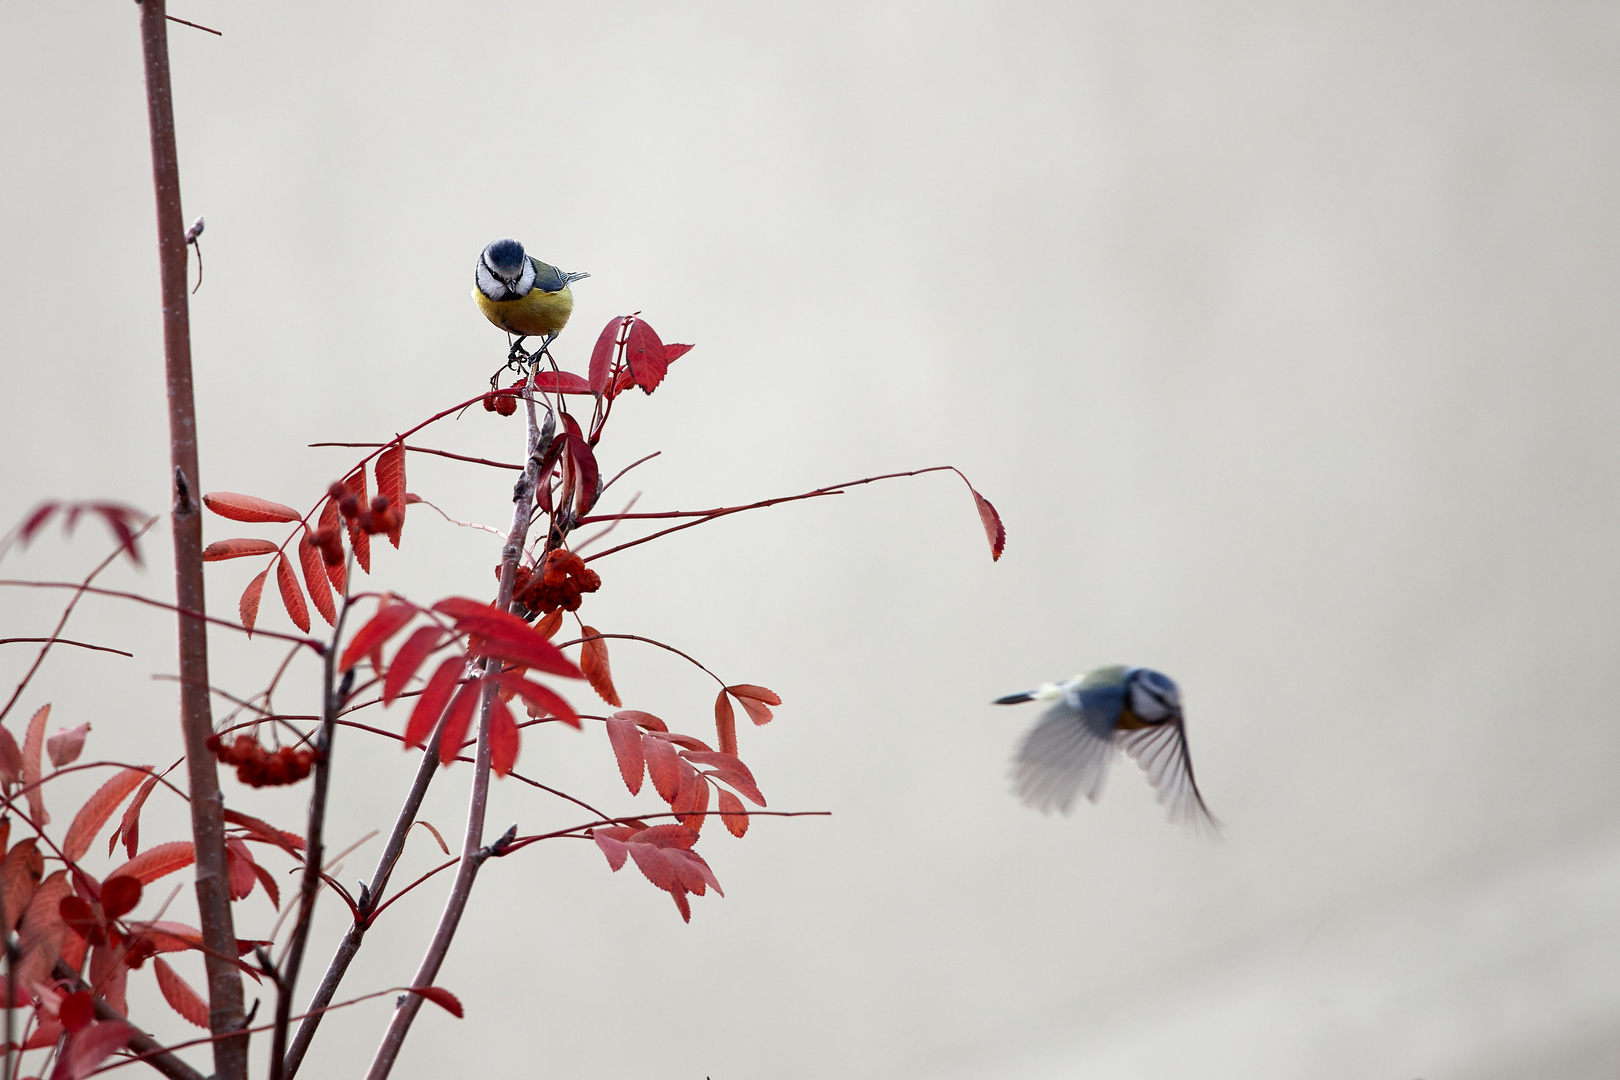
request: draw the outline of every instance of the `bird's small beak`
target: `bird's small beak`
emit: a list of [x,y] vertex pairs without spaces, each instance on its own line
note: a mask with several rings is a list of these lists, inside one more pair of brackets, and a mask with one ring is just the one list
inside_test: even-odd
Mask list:
[[1014,704],[1026,702],[1032,700],[1036,697],[1037,691],[1032,690],[1008,695],[996,699],[991,703],[1001,705]]

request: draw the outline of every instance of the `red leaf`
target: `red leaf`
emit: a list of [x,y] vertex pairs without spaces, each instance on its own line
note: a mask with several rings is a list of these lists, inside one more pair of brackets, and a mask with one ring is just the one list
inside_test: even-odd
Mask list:
[[616,872],[623,866],[628,856],[628,848],[624,840],[637,830],[627,827],[605,827],[592,830],[593,839],[608,860],[611,870]]
[[63,728],[46,740],[46,752],[54,767],[59,769],[78,759],[82,752],[85,740],[90,730],[90,724],[86,722],[72,729]]
[[89,982],[116,1012],[123,1015],[128,1015],[128,1006],[126,997],[129,968],[126,940],[120,934],[116,945],[98,945],[90,953]]
[[55,1068],[52,1072],[50,1080],[81,1080],[97,1068],[105,1059],[124,1047],[138,1030],[124,1021],[98,1021],[79,1034],[69,1039]]
[[153,968],[159,987],[167,1003],[183,1018],[192,1024],[204,1029],[209,1028],[209,1009],[205,1000],[160,957],[153,957]]
[[215,492],[203,495],[203,502],[210,510],[223,517],[242,522],[298,522],[303,517],[297,511],[286,505],[248,495],[226,492]]
[[643,738],[642,744],[649,775],[658,794],[667,803],[673,805],[680,788],[681,778],[681,765],[675,749],[666,741],[654,738]]
[[37,828],[41,828],[51,820],[44,806],[40,782],[42,774],[42,755],[45,726],[52,706],[46,704],[38,709],[32,716],[26,729],[23,750],[22,779],[27,788],[27,800],[32,824]]
[[717,776],[760,807],[765,807],[766,803],[758,788],[751,771],[743,762],[732,754],[694,751],[682,751],[680,756],[698,764],[711,767]]
[[583,394],[591,392],[590,387],[585,379],[574,373],[563,371],[553,372],[548,370],[539,372],[534,376],[534,390],[570,394]]
[[250,850],[239,838],[227,838],[227,864],[230,900],[243,899],[251,893],[256,877],[252,869],[253,861]]
[[516,616],[466,598],[452,597],[435,604],[433,609],[454,619],[457,630],[477,635],[481,639],[478,654],[556,675],[573,678],[583,677],[579,668],[532,627]]
[[694,346],[690,344],[665,343],[664,347],[666,364],[671,363],[691,350]]
[[655,331],[645,321],[638,318],[631,324],[627,338],[626,359],[635,384],[649,395],[661,383],[668,369],[668,360],[665,348]]
[[567,448],[577,473],[575,504],[575,517],[584,517],[594,505],[598,494],[598,486],[600,478],[598,466],[593,453],[588,444],[580,435],[569,433],[567,437]]
[[682,771],[682,783],[673,810],[684,815],[680,820],[695,832],[700,831],[706,820],[706,812],[709,801],[709,783],[692,766],[683,764]]
[[549,688],[525,679],[517,672],[509,672],[500,676],[498,681],[504,689],[521,697],[531,709],[542,711],[578,729],[582,726],[580,719],[568,702]]
[[631,857],[647,879],[658,888],[674,892],[679,882],[679,875],[675,866],[662,848],[644,843],[631,843],[626,846]]
[[279,550],[279,545],[271,541],[246,538],[232,538],[211,543],[204,549],[203,561],[219,561],[253,555],[270,554]]
[[562,607],[540,618],[534,625],[535,631],[548,640],[554,637],[562,625],[564,613]]
[[389,540],[395,548],[399,547],[401,531],[407,503],[406,491],[405,451],[402,438],[387,446],[378,457],[374,466],[377,491],[388,499],[390,508],[395,516],[395,524],[387,533]]
[[645,774],[645,760],[640,731],[631,719],[609,718],[606,722],[606,729],[623,779],[631,795],[639,793]]
[[1004,526],[997,512],[990,502],[970,486],[970,491],[974,498],[976,509],[990,545],[993,561],[998,561],[1004,551],[1006,535]]
[[297,834],[275,828],[258,818],[226,808],[223,815],[226,822],[240,826],[248,830],[250,835],[246,839],[256,839],[276,846],[299,858],[305,844],[303,837]]
[[443,640],[444,631],[435,625],[418,628],[397,651],[387,673],[382,694],[382,700],[386,707],[396,699],[427,658]]
[[145,885],[157,879],[191,865],[195,860],[193,845],[191,841],[174,841],[155,846],[129,860],[108,875],[127,874]]
[[22,752],[8,729],[0,725],[0,779],[9,784],[18,783],[22,773]]
[[139,881],[132,877],[120,874],[109,877],[102,885],[101,901],[104,913],[108,919],[118,919],[130,912],[138,905],[144,889]]
[[38,849],[37,838],[29,837],[12,847],[0,865],[0,895],[3,899],[7,930],[15,929],[38,887],[43,874],[44,858]]
[[149,776],[125,811],[119,827],[110,839],[108,855],[111,856],[113,845],[121,835],[123,840],[127,857],[132,858],[138,853],[139,817],[145,802],[158,782],[158,776]]
[[47,501],[40,504],[23,522],[19,528],[18,536],[22,544],[26,546],[31,540],[33,536],[46,522],[61,505],[58,501]]
[[[89,902],[76,895],[63,896],[58,903],[58,912],[61,919],[69,929],[84,939],[102,942],[106,940],[101,921],[96,914]],[[79,965],[73,963],[74,970],[78,970]]]
[[137,546],[133,523],[139,521],[142,516],[136,510],[116,504],[102,503],[95,503],[90,506],[91,510],[101,516],[108,527],[119,541],[120,549],[128,555],[130,559],[138,565],[142,562]]
[[649,731],[648,737],[661,739],[688,749],[707,752],[713,750],[709,745],[694,737],[678,733],[658,731]]
[[185,924],[171,921],[154,921],[150,922],[133,922],[129,924],[132,933],[138,936],[155,952],[172,952],[203,948],[201,931]]
[[652,714],[637,710],[620,710],[612,714],[615,718],[630,720],[643,730],[661,732],[667,732],[668,728],[664,721]]
[[622,704],[612,681],[607,647],[605,640],[598,636],[598,631],[589,626],[582,626],[582,633],[586,640],[582,643],[580,667],[592,687],[605,702],[616,707]]
[[609,321],[601,332],[593,348],[589,365],[589,388],[592,393],[600,395],[606,392],[615,349],[618,342],[620,331],[630,317],[615,317]]
[[144,769],[126,768],[107,780],[79,809],[62,843],[62,854],[67,860],[77,862],[87,853],[95,836],[125,798],[149,777]]
[[94,1006],[92,996],[89,991],[78,991],[64,996],[57,1008],[58,1017],[66,1031],[75,1034],[91,1025],[94,1019]]
[[737,753],[737,743],[735,725],[735,714],[726,690],[722,689],[718,694],[714,706],[718,743],[721,751],[731,754]]
[[[749,714],[751,720],[757,727],[770,722],[774,718],[770,706],[778,706],[782,703],[780,697],[766,688],[750,684],[737,684],[726,688],[727,692],[734,696]],[[735,753],[735,749],[727,752]]]
[[459,1019],[464,1017],[463,1006],[454,994],[442,988],[434,986],[425,987],[409,987],[408,991],[435,1003]]
[[465,670],[466,663],[459,655],[442,662],[430,678],[408,720],[404,734],[404,746],[412,748],[423,746],[432,733]]
[[310,628],[308,609],[300,586],[285,555],[280,555],[275,562],[278,587],[286,610],[293,623],[302,631],[308,632]]
[[748,830],[750,819],[740,800],[729,791],[721,790],[718,794],[718,806],[725,826],[734,836],[741,838]]
[[441,765],[447,765],[455,760],[466,737],[470,722],[480,694],[480,682],[474,681],[463,685],[457,693],[445,715],[439,750]]
[[250,637],[255,625],[263,588],[269,570],[268,568],[254,578],[245,589],[239,601],[239,612],[242,623]]
[[280,910],[279,887],[273,874],[259,863],[253,862],[250,867],[264,889],[273,907]]
[[491,768],[498,777],[503,777],[512,771],[520,751],[521,737],[513,717],[505,702],[496,695],[491,697],[490,727],[489,731],[491,762]]
[[380,648],[395,634],[414,618],[418,610],[415,605],[402,601],[394,601],[381,607],[377,614],[357,631],[342,654],[339,663],[339,672],[345,672],[351,668],[362,658]]
[[[357,562],[365,573],[370,574],[370,550],[369,535],[359,526],[357,517],[347,521],[351,547]],[[367,479],[365,471],[362,466],[343,480],[343,484],[347,493],[354,496],[360,509],[365,511],[369,506],[369,499],[367,491]]]
[[60,911],[61,902],[73,893],[65,871],[56,871],[44,880],[34,892],[22,917],[16,945],[23,958],[12,966],[12,984],[21,987],[29,987],[33,981],[48,981],[51,969],[60,955],[68,930]]
[[[328,498],[323,507],[319,521],[319,529],[338,529],[342,520],[336,500]],[[332,564],[324,564],[325,571],[334,591],[341,597],[345,592],[345,563],[342,559]]]
[[320,549],[311,542],[309,533],[306,529],[301,535],[298,546],[298,556],[306,588],[315,608],[329,625],[335,625],[336,611],[331,594],[331,585]]

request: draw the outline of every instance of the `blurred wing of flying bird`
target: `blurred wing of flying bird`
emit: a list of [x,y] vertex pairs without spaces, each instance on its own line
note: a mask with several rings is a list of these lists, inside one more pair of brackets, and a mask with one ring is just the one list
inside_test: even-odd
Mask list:
[[996,705],[1036,700],[1053,702],[1022,742],[1014,758],[1012,777],[1014,790],[1025,803],[1044,812],[1069,812],[1080,794],[1095,803],[1100,796],[1110,767],[1121,748],[1141,766],[1160,803],[1166,805],[1170,821],[1213,836],[1220,828],[1198,789],[1188,749],[1179,689],[1169,677],[1146,668],[1110,665],[1071,679],[996,699]]

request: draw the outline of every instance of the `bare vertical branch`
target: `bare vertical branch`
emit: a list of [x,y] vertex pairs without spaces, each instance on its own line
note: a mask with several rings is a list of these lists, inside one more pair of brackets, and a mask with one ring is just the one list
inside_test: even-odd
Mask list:
[[357,900],[359,911],[338,947],[286,1052],[284,1076],[289,1080],[296,1075],[335,992],[358,952],[414,823],[438,765],[441,722],[427,743],[417,772],[370,883]]
[[[466,831],[455,880],[434,935],[411,986],[431,987],[453,940],[480,866],[500,848],[483,846],[483,832],[491,767],[490,720],[494,686],[485,682],[480,703],[477,744]],[[526,544],[533,499],[540,480],[540,460],[546,449],[537,420],[531,381],[523,387],[527,418],[527,452],[524,472],[514,489],[514,517],[503,552],[502,569],[496,607],[504,612],[510,608],[515,582],[517,565]],[[405,994],[397,1006],[366,1080],[386,1080],[424,998],[417,994]]]
[[350,605],[345,597],[323,664],[323,713],[315,744],[315,770],[307,822],[304,870],[301,881],[298,915],[292,934],[287,955],[276,981],[277,997],[270,1063],[270,1080],[283,1080],[292,1002],[321,884],[324,855],[323,836],[336,720],[350,692],[354,675],[352,668],[339,679],[337,669],[338,650]]
[[[167,46],[165,0],[145,0],[141,4],[141,28],[152,153],[162,293],[165,364],[175,498],[172,512],[177,606],[190,612],[205,612],[197,435],[191,366],[186,278],[187,262]],[[211,1032],[219,1037],[213,1046],[218,1080],[245,1080],[247,1073],[247,1035],[234,1035],[243,1027],[243,993],[239,974],[227,959],[237,954],[229,895],[222,800],[215,761],[205,743],[212,730],[205,622],[182,615],[178,621],[181,719],[188,769],[192,827],[196,856],[196,886],[208,979]]]

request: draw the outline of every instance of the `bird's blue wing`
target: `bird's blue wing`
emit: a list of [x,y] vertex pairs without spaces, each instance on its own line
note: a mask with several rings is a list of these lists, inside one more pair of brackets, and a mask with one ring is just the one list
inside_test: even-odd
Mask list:
[[591,276],[587,273],[579,272],[564,272],[553,266],[531,257],[536,270],[536,276],[533,287],[544,292],[558,292],[572,282]]
[[1178,718],[1160,724],[1121,732],[1118,739],[1123,748],[1144,770],[1159,802],[1167,806],[1169,819],[1174,823],[1187,825],[1196,832],[1212,836],[1218,832],[1219,824],[1205,804],[1197,785],[1187,747],[1184,726]]
[[1119,713],[1080,707],[1082,703],[1071,696],[1051,707],[1025,737],[1015,756],[1012,773],[1014,790],[1021,800],[1044,813],[1056,809],[1067,814],[1080,793],[1095,802],[1100,795],[1106,775],[1115,755],[1114,727]]

